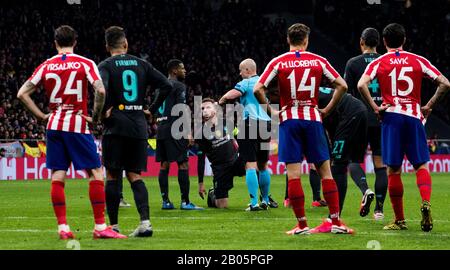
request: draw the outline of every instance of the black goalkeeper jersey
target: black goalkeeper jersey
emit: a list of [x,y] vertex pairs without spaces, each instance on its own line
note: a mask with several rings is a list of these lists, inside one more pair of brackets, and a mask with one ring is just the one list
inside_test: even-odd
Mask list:
[[143,112],[146,98],[147,91],[149,86],[153,89],[160,89],[158,94],[154,101],[149,107],[150,112],[153,114],[171,92],[172,86],[166,77],[153,67],[149,62],[134,56],[126,54],[123,54],[110,57],[103,61],[98,66],[106,91],[105,111],[112,107],[112,115],[104,121],[104,135],[117,135],[141,139],[148,139],[147,125],[147,121]]
[[[349,60],[346,65],[345,71],[344,78],[347,83],[348,87],[348,93],[360,100],[365,104],[368,109],[368,123],[371,127],[375,126],[379,126],[380,124],[375,114],[368,103],[363,99],[357,87],[357,83],[363,74],[368,64],[381,55],[377,53],[364,53],[364,54],[354,57]],[[372,98],[377,105],[381,105],[382,101],[381,93],[378,81],[375,78],[369,85],[370,95],[371,93]]]
[[[232,138],[229,132],[228,133],[224,122],[224,126],[217,130],[215,126],[211,127],[206,124],[202,125],[202,131],[197,132],[202,132],[202,136],[196,136],[196,138],[202,138],[200,139],[196,139],[196,142],[203,153],[205,153],[213,168],[217,168],[223,165],[228,165],[233,163],[238,157],[238,149],[236,141]],[[209,132],[203,132],[204,129]]]

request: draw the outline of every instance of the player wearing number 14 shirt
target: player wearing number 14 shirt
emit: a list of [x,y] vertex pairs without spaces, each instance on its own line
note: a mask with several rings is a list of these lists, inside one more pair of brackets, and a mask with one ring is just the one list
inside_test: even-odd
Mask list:
[[[255,96],[261,104],[267,104],[265,97],[265,91],[272,80],[277,77],[279,86],[281,113],[267,107],[270,114],[279,114],[280,119],[279,136],[279,159],[287,164],[288,184],[288,197],[298,222],[295,228],[287,233],[292,234],[310,234],[305,214],[304,203],[304,195],[300,178],[300,165],[305,155],[309,163],[314,163],[321,177],[324,197],[327,202],[332,222],[331,233],[339,233],[348,234],[354,231],[347,227],[339,219],[339,198],[336,183],[331,174],[329,151],[322,122],[322,115],[326,116],[336,107],[347,89],[345,82],[325,58],[306,51],[310,29],[305,25],[297,23],[289,27],[287,35],[290,51],[271,60],[254,87]],[[322,78],[327,79],[336,89],[330,102],[325,108],[319,111],[318,106],[319,88]]]
[[127,54],[128,44],[124,29],[117,26],[112,26],[105,30],[106,47],[111,56],[98,65],[104,83],[107,95],[105,108],[106,112],[104,122],[104,136],[102,141],[103,161],[107,170],[106,193],[106,204],[110,222],[113,228],[118,232],[118,212],[121,194],[119,183],[124,169],[133,192],[136,206],[140,216],[140,226],[129,236],[138,237],[147,237],[152,236],[153,232],[149,217],[148,191],[141,177],[141,172],[147,170],[147,140],[148,136],[146,119],[144,109],[147,88],[151,86],[153,90],[159,88],[159,94],[148,109],[151,114],[155,113],[157,109],[172,90],[172,86],[166,77],[153,67],[149,62],[134,56]]
[[[384,163],[388,166],[388,189],[395,216],[395,221],[383,228],[389,230],[402,230],[407,228],[403,211],[403,187],[401,179],[401,166],[405,154],[416,170],[417,184],[422,199],[421,210],[422,216],[421,229],[427,232],[432,230],[433,226],[430,203],[431,187],[431,179],[428,169],[427,163],[430,159],[426,138],[425,128],[421,120],[429,115],[433,106],[450,88],[449,82],[426,58],[403,50],[402,48],[406,38],[405,29],[401,25],[394,23],[385,27],[383,31],[383,37],[387,52],[369,64],[358,83],[358,89],[377,115],[383,111],[382,128],[382,154]],[[421,83],[423,78],[432,79],[438,86],[437,91],[425,106],[421,108]],[[372,99],[368,88],[370,80],[378,79],[384,104],[379,107]]]

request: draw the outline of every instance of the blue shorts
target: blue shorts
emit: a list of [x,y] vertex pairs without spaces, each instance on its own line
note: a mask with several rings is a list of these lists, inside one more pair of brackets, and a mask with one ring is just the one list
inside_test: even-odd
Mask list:
[[430,156],[427,144],[426,135],[424,126],[420,120],[412,117],[396,113],[392,113],[386,112],[383,118],[382,125],[382,152],[383,162],[387,165],[393,167],[398,167],[402,165],[404,156],[405,154],[412,165],[416,166],[427,162],[430,160]]
[[279,160],[288,164],[291,163],[298,163],[303,161],[303,154],[309,163],[319,163],[330,159],[329,150],[326,137],[322,123],[315,121],[311,121],[294,119],[290,119],[281,123],[279,129]]
[[47,130],[47,148],[46,165],[48,169],[57,170],[63,170],[67,171],[71,162],[73,163],[75,170],[92,169],[101,167],[101,163],[93,136],[90,134],[84,134],[69,132],[51,130]]

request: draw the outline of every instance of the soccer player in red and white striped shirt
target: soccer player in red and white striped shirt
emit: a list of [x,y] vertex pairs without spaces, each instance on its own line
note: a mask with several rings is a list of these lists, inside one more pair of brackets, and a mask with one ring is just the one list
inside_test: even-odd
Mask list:
[[[387,53],[379,57],[368,65],[358,84],[358,88],[362,95],[378,115],[384,111],[382,122],[382,155],[384,163],[388,166],[388,189],[395,216],[395,221],[383,228],[389,230],[396,230],[407,229],[403,211],[403,186],[401,180],[401,167],[405,153],[416,171],[417,183],[422,199],[421,211],[422,215],[421,227],[423,231],[431,231],[433,226],[430,204],[431,186],[431,179],[427,164],[430,159],[426,138],[425,128],[421,120],[428,117],[434,104],[450,89],[450,83],[426,58],[403,50],[403,46],[406,38],[405,29],[401,25],[394,23],[387,25],[383,31],[384,43],[387,49]],[[425,106],[421,108],[421,83],[423,78],[428,78],[434,81],[438,86],[436,93]],[[368,85],[376,77],[379,83],[383,100],[383,104],[379,108],[370,96]]]
[[[71,239],[75,237],[67,224],[66,217],[66,209],[64,187],[66,172],[72,162],[76,170],[86,170],[91,180],[89,186],[89,195],[95,219],[94,238],[127,238],[107,227],[104,219],[105,199],[103,177],[103,172],[95,143],[87,124],[87,118],[88,91],[88,82],[92,85],[95,91],[95,99],[92,119],[96,124],[99,120],[105,100],[105,90],[96,65],[93,61],[73,53],[76,42],[77,32],[70,26],[64,25],[57,28],[54,33],[55,43],[58,54],[42,63],[20,89],[17,96],[36,118],[42,121],[47,121],[47,148],[46,165],[52,172],[51,198],[58,225],[58,232],[61,239]],[[30,96],[40,84],[44,89],[49,100],[50,114],[44,114],[36,105]]]
[[[290,51],[275,58],[269,63],[254,88],[255,95],[261,104],[266,104],[265,91],[272,79],[277,77],[279,89],[281,111],[277,111],[268,106],[268,112],[272,114],[279,114],[280,121],[279,136],[279,159],[287,164],[288,186],[288,196],[298,222],[297,226],[287,234],[310,234],[306,220],[304,208],[304,195],[300,178],[300,165],[305,155],[309,163],[314,163],[322,180],[324,197],[329,207],[332,224],[331,232],[348,234],[354,231],[347,227],[339,219],[339,200],[337,187],[331,173],[329,151],[322,123],[322,116],[327,116],[336,106],[347,89],[346,83],[325,58],[306,51],[310,29],[305,25],[297,23],[288,28],[287,39],[290,46]],[[322,78],[326,78],[336,89],[331,102],[322,110],[318,110],[318,94]]]

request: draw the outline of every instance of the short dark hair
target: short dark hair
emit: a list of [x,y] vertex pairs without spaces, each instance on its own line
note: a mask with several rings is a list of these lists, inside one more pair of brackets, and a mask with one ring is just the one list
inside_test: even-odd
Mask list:
[[62,25],[55,29],[54,34],[54,39],[60,47],[73,47],[78,36],[77,33],[71,26],[67,25]]
[[291,45],[299,45],[303,43],[305,39],[309,36],[310,31],[309,27],[305,25],[300,23],[295,23],[297,24],[294,24],[288,28],[287,35],[290,41]]
[[176,59],[172,59],[168,61],[167,66],[168,72],[170,72],[175,69],[178,68],[179,65],[183,63],[181,60]]
[[124,40],[126,37],[125,32],[123,28],[118,26],[111,26],[105,30],[105,39],[106,45],[112,48],[119,48],[122,44]]
[[405,28],[401,25],[397,23],[391,23],[384,28],[383,33],[383,38],[385,39],[386,45],[390,48],[397,48],[403,45],[406,35]]
[[364,40],[365,45],[373,48],[374,47],[378,46],[380,37],[379,32],[374,28],[369,27],[369,28],[364,29],[361,35],[361,39]]
[[207,98],[202,99],[202,103],[208,102],[215,103],[216,101],[212,98],[207,97]]

